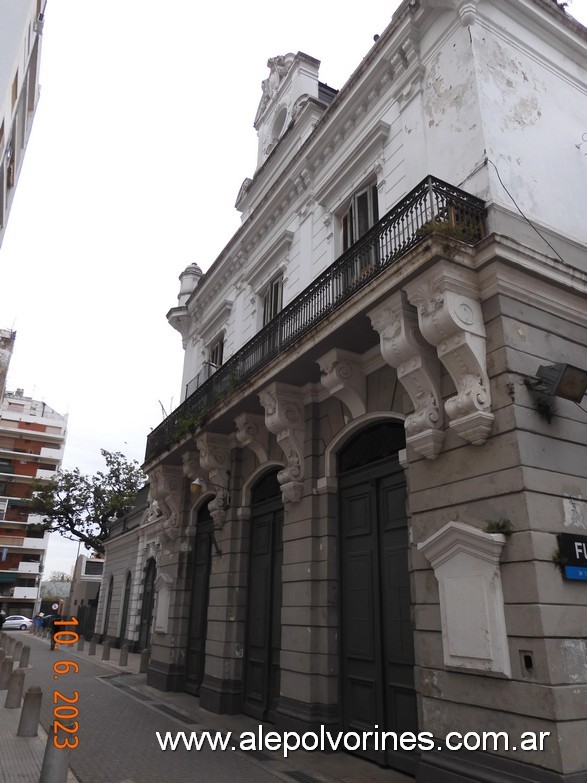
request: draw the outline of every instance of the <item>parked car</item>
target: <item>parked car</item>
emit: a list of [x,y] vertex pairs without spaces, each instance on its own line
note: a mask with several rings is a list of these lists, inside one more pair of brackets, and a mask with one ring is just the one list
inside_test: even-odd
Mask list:
[[5,620],[3,625],[2,630],[14,630],[18,629],[23,630],[28,630],[33,624],[31,619],[24,616],[18,615],[13,615],[11,616],[7,616]]

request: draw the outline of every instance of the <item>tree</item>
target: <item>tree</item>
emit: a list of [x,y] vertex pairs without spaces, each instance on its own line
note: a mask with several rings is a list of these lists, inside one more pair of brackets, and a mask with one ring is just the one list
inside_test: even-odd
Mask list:
[[49,581],[54,582],[71,582],[72,580],[70,575],[64,572],[58,571],[52,571],[50,575]]
[[146,478],[136,461],[130,461],[120,452],[108,452],[102,448],[101,452],[107,467],[105,472],[99,471],[92,477],[82,474],[79,468],[58,471],[55,478],[45,484],[35,483],[30,512],[44,517],[39,527],[43,530],[60,533],[65,538],[84,543],[86,547],[99,553],[104,553],[104,542],[113,523],[132,509],[137,492],[144,485]]

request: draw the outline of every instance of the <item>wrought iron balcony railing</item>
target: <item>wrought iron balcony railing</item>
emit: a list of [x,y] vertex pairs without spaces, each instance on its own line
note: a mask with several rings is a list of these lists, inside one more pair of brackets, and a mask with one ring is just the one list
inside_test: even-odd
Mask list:
[[150,461],[202,420],[214,405],[248,380],[279,354],[291,346],[377,276],[430,234],[436,231],[474,246],[485,234],[485,206],[483,201],[429,175],[313,282],[247,343],[189,395],[182,404],[148,435],[145,460]]

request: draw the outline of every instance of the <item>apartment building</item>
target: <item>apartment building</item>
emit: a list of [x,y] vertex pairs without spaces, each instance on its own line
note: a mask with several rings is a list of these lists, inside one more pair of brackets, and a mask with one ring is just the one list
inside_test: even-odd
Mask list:
[[0,247],[2,242],[8,218],[24,157],[39,97],[39,74],[43,20],[43,0],[3,0],[0,4]]
[[34,530],[34,525],[40,522],[40,517],[28,513],[27,501],[31,496],[33,482],[49,481],[62,463],[67,431],[67,416],[59,414],[45,403],[25,396],[21,388],[13,392],[7,392],[0,407],[0,602],[8,614],[20,614],[32,616],[40,600],[39,587],[50,534]]

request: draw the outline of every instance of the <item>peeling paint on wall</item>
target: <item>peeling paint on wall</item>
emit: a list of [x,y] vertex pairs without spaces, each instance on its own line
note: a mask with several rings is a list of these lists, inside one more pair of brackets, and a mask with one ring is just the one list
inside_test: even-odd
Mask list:
[[514,129],[521,129],[536,124],[542,115],[542,111],[538,95],[547,91],[545,85],[530,72],[528,66],[524,66],[512,51],[508,51],[495,39],[483,39],[481,46],[481,55],[485,60],[485,72],[491,75],[493,79],[493,86],[497,88],[494,99],[500,106],[500,113],[501,117],[500,128],[503,132]]
[[587,529],[587,503],[580,498],[568,496],[563,497],[564,523],[565,527],[575,527]]

